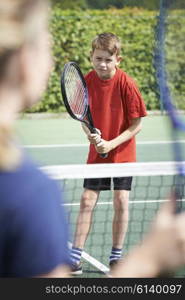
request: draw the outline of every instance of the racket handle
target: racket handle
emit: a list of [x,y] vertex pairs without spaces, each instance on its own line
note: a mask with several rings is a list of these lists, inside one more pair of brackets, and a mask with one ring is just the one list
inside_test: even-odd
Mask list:
[[106,153],[102,153],[101,152],[100,157],[105,158],[109,157],[108,156],[108,154]]
[[[108,157],[108,153],[103,153],[99,154],[101,158],[107,158]],[[99,133],[96,129],[97,128],[91,128],[91,132],[94,133],[100,134]]]

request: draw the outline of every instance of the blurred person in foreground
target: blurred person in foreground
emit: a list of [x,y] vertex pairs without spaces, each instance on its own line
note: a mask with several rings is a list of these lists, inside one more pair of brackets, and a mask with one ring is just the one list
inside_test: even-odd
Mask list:
[[68,232],[64,211],[60,204],[61,200],[61,194],[55,182],[42,173],[33,161],[16,145],[14,129],[15,121],[19,113],[30,107],[39,100],[47,82],[52,63],[50,55],[50,48],[49,35],[47,27],[48,17],[48,2],[44,0],[0,0],[0,7],[0,277],[67,277],[69,273],[69,267],[70,263],[67,244]]
[[114,268],[111,274],[112,277],[133,277],[140,278],[144,277],[148,278],[157,277],[172,277],[177,270],[185,265],[185,212],[175,213],[175,202],[173,198],[166,203],[162,205],[153,222],[150,231],[144,238],[141,244],[133,248],[125,259],[120,262],[119,265]]

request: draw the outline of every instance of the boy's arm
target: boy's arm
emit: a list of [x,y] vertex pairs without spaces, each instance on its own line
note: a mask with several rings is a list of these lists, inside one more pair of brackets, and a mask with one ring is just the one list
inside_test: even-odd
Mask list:
[[141,122],[141,118],[134,118],[136,119],[132,119],[132,121],[130,127],[120,134],[120,135],[113,139],[109,141],[108,141],[101,139],[100,143],[97,144],[96,147],[97,152],[102,153],[107,153],[114,149],[118,146],[132,138],[134,136],[141,130],[142,126]]

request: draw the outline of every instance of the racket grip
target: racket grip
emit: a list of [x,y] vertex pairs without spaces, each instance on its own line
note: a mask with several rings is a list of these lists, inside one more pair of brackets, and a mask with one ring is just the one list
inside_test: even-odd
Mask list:
[[[100,156],[102,158],[107,158],[108,157],[108,153],[101,153]],[[96,133],[99,134],[99,132],[95,129],[97,128],[93,128],[91,131],[92,133]]]
[[106,153],[102,153],[101,152],[100,157],[105,158],[109,157],[108,156],[108,154]]

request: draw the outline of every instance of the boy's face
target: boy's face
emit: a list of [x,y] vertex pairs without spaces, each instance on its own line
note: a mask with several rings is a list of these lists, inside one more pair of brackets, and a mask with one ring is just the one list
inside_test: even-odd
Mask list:
[[94,52],[91,53],[91,60],[94,68],[100,78],[106,80],[104,79],[109,79],[113,77],[116,71],[116,67],[120,62],[121,58],[115,54],[112,55],[107,51],[99,49],[95,49]]

